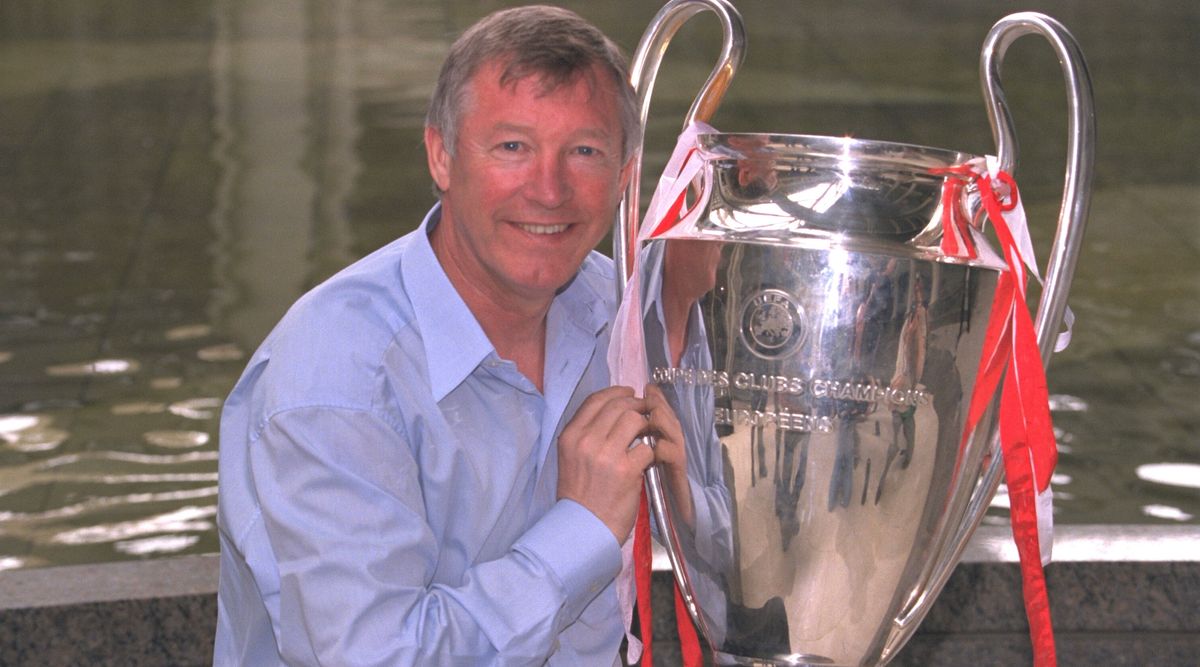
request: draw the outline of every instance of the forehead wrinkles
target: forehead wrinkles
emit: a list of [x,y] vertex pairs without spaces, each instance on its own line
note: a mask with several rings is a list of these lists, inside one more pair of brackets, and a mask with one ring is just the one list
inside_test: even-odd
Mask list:
[[[457,119],[460,128],[465,116],[476,110],[477,86],[493,81],[498,88],[514,94],[522,83],[529,82],[535,89],[537,98],[543,98],[582,82],[585,102],[589,107],[609,93],[608,98],[616,102],[616,90],[606,89],[594,66],[586,69],[578,69],[565,74],[551,72],[533,71],[528,67],[521,67],[513,63],[504,65],[492,61],[480,67],[462,88]],[[618,123],[615,109],[611,118],[613,125]],[[609,128],[597,128],[607,135]]]

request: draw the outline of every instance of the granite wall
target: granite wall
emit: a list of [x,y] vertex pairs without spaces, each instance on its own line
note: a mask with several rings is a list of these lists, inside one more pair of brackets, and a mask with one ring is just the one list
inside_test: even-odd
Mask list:
[[[215,624],[216,557],[201,556],[153,561],[0,572],[0,665],[41,665],[186,666],[211,664],[211,645]],[[1061,667],[1139,665],[1195,667],[1200,661],[1200,527],[1173,531],[1135,530],[1141,536],[1138,548],[1114,547],[1112,539],[1077,540],[1075,549],[1067,548],[1067,559],[1050,565],[1047,576]],[[1030,664],[1031,656],[1021,599],[1019,569],[1008,554],[975,547],[958,567],[919,631],[892,664],[898,667],[1005,667]],[[655,573],[656,665],[679,665],[674,626],[670,573],[661,571]]]

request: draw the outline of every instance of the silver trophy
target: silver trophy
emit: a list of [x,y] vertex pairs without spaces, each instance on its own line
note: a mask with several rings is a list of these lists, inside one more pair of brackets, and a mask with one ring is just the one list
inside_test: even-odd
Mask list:
[[[638,175],[628,190],[615,250],[620,266],[632,267],[637,254],[648,372],[674,405],[687,439],[689,492],[680,492],[656,468],[647,473],[652,507],[686,604],[719,664],[884,665],[899,652],[942,588],[998,486],[1001,470],[993,406],[970,435],[963,428],[1001,265],[994,253],[970,260],[946,255],[939,247],[947,171],[978,159],[962,152],[886,142],[783,134],[724,134],[700,134],[698,154],[712,193],[689,238],[657,238],[637,245]],[[1016,143],[998,77],[1003,54],[1018,36],[1037,32],[1052,42],[1068,80],[1070,130],[1064,199],[1036,323],[1042,358],[1048,361],[1061,321],[1086,218],[1094,136],[1090,84],[1079,49],[1062,25],[1042,15],[1022,13],[995,24],[984,44],[981,77],[1001,167],[1012,172]],[[658,13],[635,54],[632,70],[644,120],[658,66],[672,36],[683,23],[702,11],[714,11],[724,27],[723,54],[684,122],[710,117],[741,60],[744,39],[740,16],[726,0],[674,0]],[[978,195],[968,187],[953,201],[977,227],[983,225]]]

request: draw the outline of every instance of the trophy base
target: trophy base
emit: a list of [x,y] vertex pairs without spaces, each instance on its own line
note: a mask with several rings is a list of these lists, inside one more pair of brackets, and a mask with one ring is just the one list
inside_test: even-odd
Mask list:
[[828,667],[835,664],[833,660],[822,656],[807,654],[783,654],[770,657],[746,657],[714,650],[714,664],[723,666],[768,667],[786,666],[791,667]]

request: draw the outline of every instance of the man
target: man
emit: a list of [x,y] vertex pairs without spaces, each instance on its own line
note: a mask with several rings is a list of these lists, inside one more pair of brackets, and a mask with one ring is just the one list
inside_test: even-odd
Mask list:
[[630,388],[609,387],[605,358],[613,303],[612,264],[590,251],[611,226],[640,132],[623,59],[607,37],[569,11],[533,6],[487,16],[454,44],[439,79],[424,132],[429,166],[440,200],[417,230],[361,260],[300,299],[258,350],[224,407],[221,430],[219,525],[222,553],[215,663],[222,665],[615,664],[622,632],[613,581],[621,566],[620,547],[632,528],[643,471],[656,457],[648,447],[628,447],[640,434],[655,433],[661,458],[673,467],[685,465],[679,426],[658,391],[638,399]]

